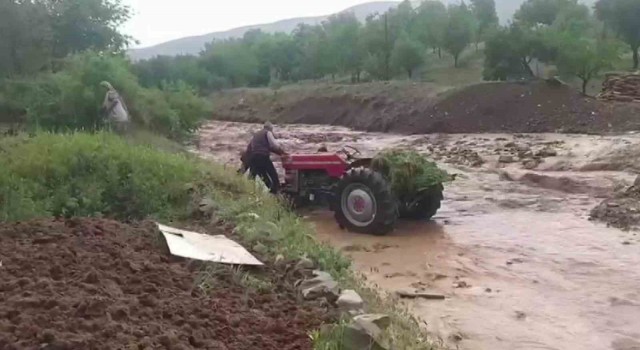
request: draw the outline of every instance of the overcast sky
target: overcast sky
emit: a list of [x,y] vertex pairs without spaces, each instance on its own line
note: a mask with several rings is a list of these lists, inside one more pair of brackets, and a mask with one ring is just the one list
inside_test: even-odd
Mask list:
[[187,36],[197,35],[226,30],[241,26],[273,22],[278,20],[299,17],[326,15],[338,12],[347,8],[368,1],[364,0],[232,0],[228,1],[214,0],[123,0],[125,4],[129,5],[134,13],[133,17],[126,26],[125,32],[135,37],[140,43],[137,47],[151,46],[162,42]]

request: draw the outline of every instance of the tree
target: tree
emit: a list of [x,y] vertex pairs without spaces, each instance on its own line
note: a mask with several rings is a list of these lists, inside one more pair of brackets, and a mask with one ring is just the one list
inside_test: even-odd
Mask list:
[[413,22],[411,31],[414,35],[414,37],[421,41],[424,46],[432,48],[434,52],[437,50],[440,57],[440,49],[443,47],[445,31],[448,23],[448,16],[447,9],[441,1],[427,0],[421,3],[417,10],[416,16]]
[[640,57],[639,53],[640,45],[640,1],[636,0],[599,0],[596,4],[596,16],[603,21],[611,28],[615,30],[618,35],[624,42],[630,46],[633,56],[633,69],[638,69],[640,65]]
[[362,31],[362,26],[360,22],[353,13],[342,13],[336,15],[330,16],[328,20],[323,23],[323,27],[327,35],[329,43],[328,49],[330,56],[332,63],[330,67],[331,72],[347,73],[351,74],[352,82],[359,82],[365,56],[363,44],[361,39]]
[[331,57],[330,52],[327,48],[329,45],[326,34],[321,26],[315,26],[299,24],[293,33],[293,39],[299,52],[299,61],[297,64],[297,78],[302,79],[317,79],[322,77],[335,67],[335,59]]
[[559,53],[556,60],[556,64],[560,72],[564,74],[576,76],[582,80],[582,91],[585,95],[589,81],[603,70],[612,67],[612,62],[620,57],[616,45],[606,40],[599,40],[587,37],[576,37],[570,33],[566,32],[564,33],[559,33],[556,43],[559,49]]
[[1,0],[0,5],[0,75],[5,76],[11,74],[30,74],[46,68],[52,68],[53,59],[65,57],[70,54],[91,49],[102,51],[122,51],[131,39],[119,32],[120,25],[129,18],[129,9],[121,4],[121,0]]
[[476,48],[479,41],[485,40],[488,32],[499,25],[499,19],[496,10],[495,0],[471,0],[473,10],[477,24],[475,36],[476,40]]
[[555,19],[551,26],[555,31],[562,32],[569,32],[576,36],[595,35],[597,34],[595,30],[598,26],[589,9],[586,5],[578,4],[566,6],[557,14]]
[[89,49],[100,50],[120,51],[127,47],[131,40],[129,36],[122,34],[119,30],[122,24],[130,18],[130,8],[122,4],[122,0],[39,0],[46,4],[49,9],[54,39],[53,53],[55,57],[61,58],[73,53],[84,51]]
[[528,0],[521,5],[521,6],[514,16],[515,20],[524,24],[531,26],[541,24],[550,26],[554,23],[558,15],[568,7],[577,6],[577,0]]
[[52,41],[52,36],[49,13],[43,4],[29,1],[21,2],[2,0],[0,4],[0,77],[16,74],[28,74],[36,72],[48,66],[50,61],[50,53]]
[[398,39],[395,44],[392,56],[392,62],[394,66],[405,71],[408,75],[409,80],[413,77],[413,73],[415,69],[425,62],[423,54],[424,50],[423,46],[417,41],[412,39],[406,34]]
[[459,5],[451,5],[448,10],[448,22],[444,34],[443,48],[454,57],[454,66],[458,67],[459,56],[466,47],[470,44],[472,36],[473,20],[474,22],[473,15],[464,2]]
[[[380,79],[387,80],[391,79],[391,57],[394,41],[390,31],[388,13],[381,15],[370,16],[367,20],[363,34],[363,43],[368,54],[364,64],[366,71]],[[372,70],[375,66],[375,72]]]
[[232,40],[217,42],[207,45],[205,50],[201,56],[203,67],[208,71],[214,75],[226,78],[230,87],[248,86],[256,77],[258,70],[258,60],[252,53],[248,46],[243,43],[241,39],[232,39]]
[[486,41],[485,54],[485,65],[483,73],[484,80],[505,80],[521,78],[529,78],[535,76],[529,64],[536,58],[546,61],[551,60],[555,53],[547,46],[543,35],[530,29],[513,23],[511,26],[498,30]]

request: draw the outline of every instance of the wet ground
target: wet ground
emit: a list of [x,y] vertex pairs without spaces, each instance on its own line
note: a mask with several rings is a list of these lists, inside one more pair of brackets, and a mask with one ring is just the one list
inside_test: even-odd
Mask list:
[[[623,350],[640,349],[640,236],[634,231],[623,232],[588,220],[589,211],[603,199],[633,183],[640,163],[640,135],[599,136],[550,134],[530,135],[442,135],[408,136],[354,132],[344,128],[315,126],[288,126],[277,129],[277,134],[289,152],[315,151],[322,144],[335,151],[345,144],[358,147],[366,156],[386,147],[410,147],[428,155],[459,177],[446,187],[444,206],[433,222],[401,222],[394,233],[385,237],[364,236],[341,231],[326,211],[316,211],[307,216],[316,225],[319,237],[352,256],[355,268],[386,291],[416,290],[445,295],[445,301],[423,300],[407,301],[415,314],[421,318],[434,339],[454,349],[608,349]],[[202,129],[199,150],[200,155],[237,166],[239,155],[257,125],[214,122]]]

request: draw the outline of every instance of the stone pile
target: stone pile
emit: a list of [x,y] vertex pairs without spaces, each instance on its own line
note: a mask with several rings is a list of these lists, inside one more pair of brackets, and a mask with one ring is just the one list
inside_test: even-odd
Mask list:
[[610,101],[629,102],[636,102],[640,103],[640,73],[636,73],[634,74],[608,74],[603,84],[603,91],[598,95],[598,99]]

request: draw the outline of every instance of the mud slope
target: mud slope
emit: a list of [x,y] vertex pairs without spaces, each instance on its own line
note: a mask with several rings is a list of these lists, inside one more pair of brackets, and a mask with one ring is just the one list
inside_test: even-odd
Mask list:
[[398,132],[408,134],[443,132],[449,133],[510,132],[526,133],[555,132],[597,133],[640,129],[640,123],[634,120],[640,112],[640,104],[604,102],[583,96],[571,87],[540,81],[527,83],[487,83],[470,86],[460,90],[438,95],[438,89],[431,84],[382,84],[310,89],[306,87],[284,89],[275,93],[270,90],[238,90],[217,94],[214,98],[214,119],[234,121],[256,122],[266,120],[287,123],[338,125],[366,131]]
[[272,290],[261,294],[247,291],[234,282],[229,269],[216,272],[210,292],[206,295],[195,283],[198,273],[194,264],[173,259],[163,253],[155,226],[151,223],[132,226],[106,220],[76,219],[67,221],[41,221],[0,225],[0,349],[259,349],[311,349],[308,332],[320,326],[324,317],[319,308],[299,305],[294,292],[275,277]]

